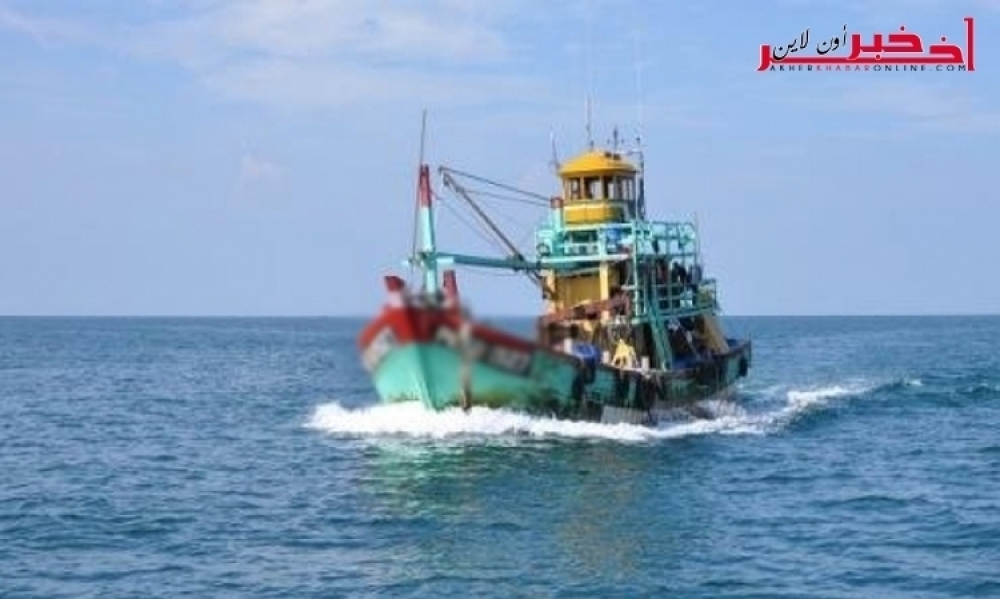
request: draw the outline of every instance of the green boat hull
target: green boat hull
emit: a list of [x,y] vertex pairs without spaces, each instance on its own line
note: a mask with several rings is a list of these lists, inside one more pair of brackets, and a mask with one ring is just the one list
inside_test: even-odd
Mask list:
[[469,359],[458,348],[433,340],[399,344],[386,351],[371,374],[375,389],[382,402],[418,401],[434,411],[475,406],[508,409],[553,417],[615,423],[651,424],[680,408],[691,408],[702,400],[726,397],[732,394],[738,379],[746,374],[750,356],[749,342],[744,342],[712,363],[712,368],[693,368],[675,371],[617,369],[605,364],[585,365],[575,358],[537,346],[531,353],[530,366],[518,372],[496,366],[483,359]]

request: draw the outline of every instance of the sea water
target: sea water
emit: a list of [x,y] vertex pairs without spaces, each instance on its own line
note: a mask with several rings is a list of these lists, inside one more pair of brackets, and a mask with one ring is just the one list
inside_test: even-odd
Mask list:
[[[353,344],[363,321],[339,319],[0,318],[0,598],[251,597],[988,597],[1000,594],[1000,317],[728,318],[729,331],[754,339],[754,363],[735,403],[707,404],[715,419],[648,427],[563,422],[486,409],[430,414],[417,405],[379,406]],[[528,331],[527,320],[500,324]]]

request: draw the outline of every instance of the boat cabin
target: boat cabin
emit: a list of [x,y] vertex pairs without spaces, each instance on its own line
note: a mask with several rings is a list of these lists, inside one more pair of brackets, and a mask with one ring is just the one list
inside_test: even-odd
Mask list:
[[592,150],[569,161],[561,167],[559,172],[562,182],[563,217],[566,225],[589,224],[626,221],[634,217],[637,196],[636,169],[633,165],[623,160],[620,154],[607,151]]
[[627,360],[666,369],[679,361],[728,350],[715,316],[714,281],[702,278],[694,225],[684,222],[654,222],[645,220],[642,207],[642,172],[618,152],[593,148],[565,162],[559,170],[561,194],[552,200],[549,223],[536,232],[538,255],[548,263],[564,267],[543,270],[545,313],[539,321],[539,341],[551,347],[580,347],[591,343],[602,355],[602,361],[617,361],[617,355],[633,356]]

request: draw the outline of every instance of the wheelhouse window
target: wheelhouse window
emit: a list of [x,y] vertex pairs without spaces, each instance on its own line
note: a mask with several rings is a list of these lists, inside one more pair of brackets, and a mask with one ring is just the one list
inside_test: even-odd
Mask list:
[[634,178],[630,177],[622,179],[623,187],[622,199],[628,201],[633,201],[636,197],[635,191]]
[[567,180],[567,194],[570,199],[575,200],[580,199],[581,195],[581,182],[579,178],[575,178]]

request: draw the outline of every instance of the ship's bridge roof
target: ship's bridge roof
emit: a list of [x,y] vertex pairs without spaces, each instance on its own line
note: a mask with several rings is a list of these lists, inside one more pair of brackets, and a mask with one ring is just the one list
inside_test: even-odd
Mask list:
[[637,171],[636,167],[622,158],[621,154],[605,150],[590,150],[569,160],[562,165],[559,171],[560,176],[564,177],[591,174],[616,173],[633,173]]

